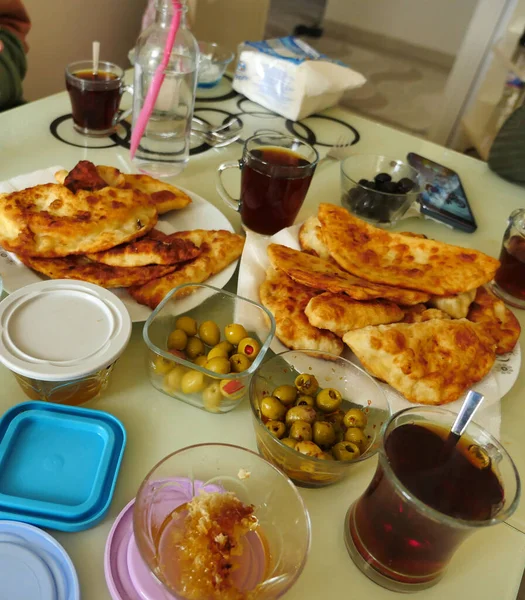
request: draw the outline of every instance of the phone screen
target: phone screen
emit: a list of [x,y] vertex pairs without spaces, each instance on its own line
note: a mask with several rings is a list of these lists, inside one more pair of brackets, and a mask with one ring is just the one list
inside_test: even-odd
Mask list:
[[420,172],[423,178],[427,183],[423,184],[420,196],[422,210],[437,218],[441,216],[443,221],[455,226],[471,231],[476,230],[476,223],[458,174],[454,171],[444,166],[414,153],[409,153],[407,158],[410,165]]

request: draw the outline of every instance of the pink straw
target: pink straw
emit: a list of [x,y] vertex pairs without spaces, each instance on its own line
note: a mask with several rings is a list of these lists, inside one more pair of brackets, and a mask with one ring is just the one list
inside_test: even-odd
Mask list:
[[132,131],[130,146],[130,152],[132,160],[134,157],[151,115],[159,94],[159,92],[165,77],[165,71],[168,65],[171,53],[173,49],[175,39],[180,23],[181,6],[179,0],[173,0],[174,14],[168,34],[162,60],[158,66],[149,89],[143,106],[139,115],[135,126]]

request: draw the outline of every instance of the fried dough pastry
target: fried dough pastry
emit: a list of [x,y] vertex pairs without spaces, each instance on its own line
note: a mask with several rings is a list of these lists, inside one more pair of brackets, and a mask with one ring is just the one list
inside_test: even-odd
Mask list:
[[372,283],[356,277],[341,269],[335,264],[312,255],[277,244],[270,244],[267,251],[272,266],[283,271],[290,277],[299,283],[320,290],[329,291],[335,293],[343,292],[356,300],[371,300],[380,298],[404,305],[412,305],[429,300],[429,295],[422,292],[398,288]]
[[342,268],[357,276],[373,282],[419,290],[435,295],[445,296],[458,294],[475,288],[491,280],[499,265],[499,261],[478,251],[450,245],[433,240],[417,238],[379,229],[357,218],[341,207],[322,203],[319,208],[318,217],[322,225],[323,236],[331,255]]
[[60,182],[72,192],[75,193],[79,190],[93,191],[102,189],[107,186],[107,184],[98,173],[94,164],[89,161],[79,161],[69,174],[66,172],[63,182]]
[[428,304],[433,307],[445,312],[453,318],[459,319],[467,317],[470,306],[476,295],[476,289],[475,289],[453,296],[435,296],[431,298]]
[[[244,244],[244,238],[228,231],[220,230],[195,230],[175,233],[178,238],[190,241],[202,251],[196,259],[185,264],[176,271],[168,275],[154,279],[143,285],[129,288],[130,295],[138,302],[146,305],[153,309],[163,300],[167,293],[177,286],[186,283],[202,283],[212,276],[221,271],[241,256]],[[186,288],[181,296],[191,294],[194,288]]]
[[401,323],[368,327],[346,333],[343,339],[370,373],[388,383],[411,402],[435,405],[445,404],[457,400],[463,392],[485,376],[493,366],[495,359],[494,347],[476,324],[465,319],[455,320],[433,320],[411,324]]
[[469,310],[467,318],[471,321],[478,324],[496,343],[496,354],[504,354],[511,351],[516,344],[519,338],[521,330],[519,322],[511,310],[506,307],[503,301],[498,298],[490,291],[484,287],[480,287],[477,291],[475,299]]
[[190,240],[178,238],[177,234],[165,235],[163,239],[159,239],[155,234],[151,235],[154,229],[145,236],[135,241],[120,245],[102,252],[86,255],[90,260],[112,266],[125,267],[136,267],[154,264],[161,265],[172,265],[194,259],[202,252]]
[[173,272],[178,265],[157,265],[134,267],[117,267],[91,261],[84,256],[73,255],[61,258],[40,258],[18,255],[19,259],[27,266],[52,279],[71,279],[85,281],[107,288],[128,287],[135,285],[141,285],[151,280]]
[[19,191],[0,195],[0,244],[7,250],[36,257],[62,257],[67,255],[101,251],[142,236],[157,223],[157,212],[148,195],[129,189],[105,188],[93,191],[79,190],[74,193],[64,186],[57,184],[45,184]]
[[423,304],[419,304],[409,307],[404,307],[405,314],[401,322],[406,323],[418,323],[434,319],[441,319],[446,320],[452,318],[445,312],[435,308],[429,308]]
[[259,293],[261,302],[275,317],[276,325],[276,336],[286,347],[296,350],[304,349],[315,350],[340,355],[344,347],[340,339],[328,331],[319,329],[310,324],[304,312],[307,304],[318,293],[311,288],[302,285],[290,278],[282,271],[269,267],[266,274],[266,279],[260,287]]
[[330,260],[331,257],[323,237],[321,225],[317,217],[316,216],[312,216],[305,221],[300,228],[299,233],[299,241],[301,249],[306,252],[317,256],[325,260]]
[[385,324],[400,321],[405,313],[394,303],[379,300],[364,302],[357,301],[342,293],[336,294],[325,292],[312,298],[308,303],[304,311],[309,323],[315,327],[328,330],[341,337],[348,331],[372,325]]

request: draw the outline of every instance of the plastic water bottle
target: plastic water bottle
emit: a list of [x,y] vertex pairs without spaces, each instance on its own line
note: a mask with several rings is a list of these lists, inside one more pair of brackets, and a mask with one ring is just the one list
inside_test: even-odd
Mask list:
[[174,8],[172,0],[157,0],[155,21],[139,36],[136,47],[134,74],[133,126],[134,127],[145,100],[157,67],[162,59],[170,25],[176,10],[180,12],[180,23],[164,79],[157,100],[133,161],[136,168],[140,171],[156,177],[169,177],[179,174],[185,167],[189,159],[191,128],[195,97],[199,51],[197,42],[186,26],[186,18],[187,6],[183,5]]

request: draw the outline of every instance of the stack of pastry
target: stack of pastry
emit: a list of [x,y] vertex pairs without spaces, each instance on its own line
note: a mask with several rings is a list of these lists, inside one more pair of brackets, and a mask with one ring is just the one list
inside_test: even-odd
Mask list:
[[301,251],[271,243],[267,249],[271,265],[260,289],[261,302],[275,315],[277,326],[276,335],[285,346],[294,349],[314,349],[339,355],[346,344],[371,374],[389,384],[412,402],[440,405],[458,399],[465,390],[484,377],[493,366],[496,355],[511,351],[518,340],[520,327],[516,317],[487,287],[499,265],[497,260],[475,250],[454,246],[409,233],[390,233],[367,224],[340,207],[321,203],[317,216],[306,221],[300,232]]
[[223,269],[240,256],[245,241],[241,236],[222,230],[196,230],[165,234],[155,228],[160,214],[182,209],[192,202],[190,197],[175,187],[145,175],[127,175],[112,167],[94,165],[82,160],[71,172],[61,171],[56,174],[57,183],[42,185],[7,194],[0,194],[0,246],[15,253],[25,265],[50,278],[80,279],[109,288],[125,287],[136,301],[154,308],[172,288],[183,283],[201,283]]

